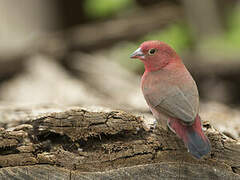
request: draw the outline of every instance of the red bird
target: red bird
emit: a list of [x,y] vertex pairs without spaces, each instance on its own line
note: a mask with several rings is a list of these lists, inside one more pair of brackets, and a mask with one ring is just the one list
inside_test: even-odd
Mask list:
[[192,77],[175,51],[165,43],[158,41],[146,41],[140,45],[140,46],[131,56],[131,58],[138,58],[144,63],[145,71],[142,77],[141,84],[142,91],[146,101],[149,106],[151,111],[156,119],[164,128],[168,127],[181,138],[191,154],[197,158],[200,158],[208,153],[211,148],[208,138],[204,135],[199,114],[199,97],[196,84]]

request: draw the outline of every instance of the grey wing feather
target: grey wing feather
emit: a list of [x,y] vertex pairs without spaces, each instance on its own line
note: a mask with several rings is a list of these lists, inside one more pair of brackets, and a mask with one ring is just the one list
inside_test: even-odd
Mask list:
[[175,86],[174,91],[173,91],[163,99],[159,102],[159,104],[155,106],[156,109],[167,114],[167,115],[180,119],[185,122],[188,123],[190,123],[194,121],[196,116],[198,112],[198,94],[194,94],[191,92],[183,92],[180,88],[176,87]]
[[[169,71],[160,71],[156,74],[150,74],[143,79],[142,88],[145,98],[148,104],[153,108],[160,113],[179,119],[187,123],[190,123],[194,121],[198,113],[199,109],[199,99],[197,87],[194,81],[191,77],[189,73],[183,74],[182,71],[178,73],[176,72],[172,73]],[[172,79],[176,79],[177,77],[181,82],[188,81],[188,84],[181,83],[177,86],[176,83],[171,83]],[[181,79],[179,78],[184,77]],[[157,77],[162,77],[160,78]]]

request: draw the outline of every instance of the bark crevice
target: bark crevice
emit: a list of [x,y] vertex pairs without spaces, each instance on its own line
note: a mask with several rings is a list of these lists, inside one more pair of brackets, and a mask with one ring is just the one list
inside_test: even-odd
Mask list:
[[[203,124],[205,132],[212,144],[212,149],[211,153],[200,160],[193,158],[187,151],[182,141],[176,137],[174,133],[157,127],[156,129],[147,131],[145,127],[146,126],[145,119],[136,116],[122,111],[88,111],[80,108],[76,109],[71,108],[60,112],[47,113],[39,116],[29,116],[18,125],[9,130],[3,129],[0,130],[0,177],[9,178],[21,172],[23,177],[28,176],[30,180],[32,175],[39,176],[40,171],[37,167],[41,167],[45,173],[52,169],[62,178],[67,174],[67,179],[78,177],[83,180],[85,177],[94,178],[113,177],[114,173],[118,175],[113,179],[121,179],[127,176],[137,178],[138,174],[142,174],[141,179],[151,172],[153,176],[156,175],[155,180],[161,177],[178,178],[187,175],[187,177],[212,178],[240,178],[240,142],[229,137],[217,131],[207,122]],[[156,169],[153,173],[152,169]]]

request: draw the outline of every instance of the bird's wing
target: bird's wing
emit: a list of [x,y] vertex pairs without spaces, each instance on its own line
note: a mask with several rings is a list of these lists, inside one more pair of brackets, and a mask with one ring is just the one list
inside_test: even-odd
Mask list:
[[184,87],[184,84],[181,86],[172,85],[167,83],[160,83],[154,86],[154,90],[153,92],[150,88],[150,92],[146,92],[145,94],[145,98],[147,102],[153,106],[156,110],[162,113],[164,113],[172,117],[177,118],[185,122],[186,123],[190,123],[194,121],[198,113],[199,105],[199,98],[197,88],[195,82],[193,81],[189,87],[189,85]]

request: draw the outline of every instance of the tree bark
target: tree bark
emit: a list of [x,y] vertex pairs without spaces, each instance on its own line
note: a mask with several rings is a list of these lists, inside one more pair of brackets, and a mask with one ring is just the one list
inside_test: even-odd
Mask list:
[[[224,179],[240,179],[240,141],[232,139],[218,132],[207,122],[202,123],[206,134],[210,140],[212,145],[212,152],[201,160],[194,159],[188,152],[181,140],[177,138],[175,134],[158,127],[154,130],[148,130],[150,129],[147,119],[132,114],[117,110],[102,110],[78,108],[56,108],[50,112],[47,107],[44,114],[42,110],[27,108],[21,109],[17,108],[10,111],[8,119],[3,126],[9,128],[5,128],[0,129],[0,178],[5,179],[115,179]],[[3,113],[0,117],[2,120],[8,115]],[[8,126],[6,125],[13,121],[17,122]]]

